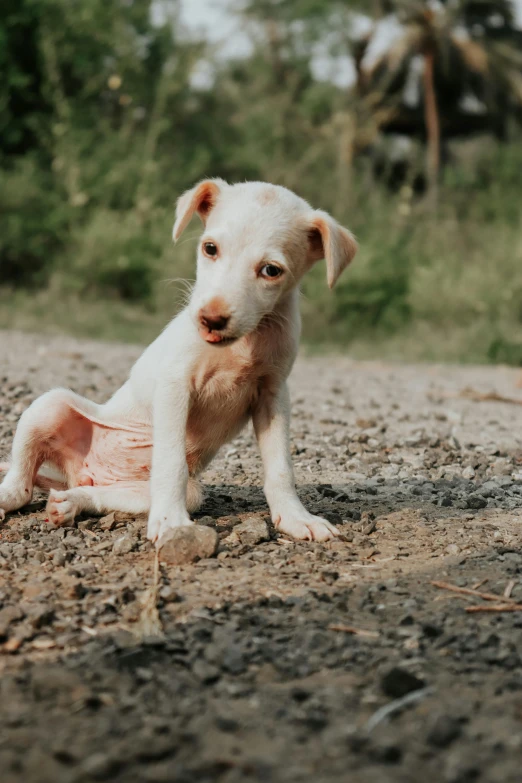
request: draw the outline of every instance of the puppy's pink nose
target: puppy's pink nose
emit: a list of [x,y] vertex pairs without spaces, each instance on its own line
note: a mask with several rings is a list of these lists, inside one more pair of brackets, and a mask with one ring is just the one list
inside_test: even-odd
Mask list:
[[230,319],[230,315],[224,303],[217,299],[211,301],[205,306],[201,308],[198,315],[200,323],[206,328],[211,331],[221,331],[225,329]]

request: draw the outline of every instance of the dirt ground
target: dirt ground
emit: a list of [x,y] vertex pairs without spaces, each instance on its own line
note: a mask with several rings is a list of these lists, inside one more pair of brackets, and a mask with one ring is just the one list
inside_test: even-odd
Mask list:
[[[145,538],[144,518],[81,519],[76,528],[52,529],[46,521],[42,494],[23,512],[10,515],[0,528],[0,778],[3,783],[171,782],[306,781],[488,783],[520,782],[522,761],[522,611],[497,611],[522,601],[522,407],[508,400],[522,398],[521,373],[504,368],[405,366],[327,357],[299,360],[292,376],[294,457],[300,494],[310,509],[339,524],[344,540],[323,544],[297,543],[274,534],[261,488],[261,463],[250,429],[225,448],[206,473],[207,499],[196,521],[216,528],[220,537],[218,556],[189,565],[160,567],[157,603],[163,632],[146,630],[154,577],[154,550]],[[8,455],[17,417],[39,393],[64,384],[101,402],[123,381],[139,348],[0,332],[0,458]],[[434,581],[498,596],[497,600],[435,586]],[[247,519],[252,532],[245,536],[233,531]]]

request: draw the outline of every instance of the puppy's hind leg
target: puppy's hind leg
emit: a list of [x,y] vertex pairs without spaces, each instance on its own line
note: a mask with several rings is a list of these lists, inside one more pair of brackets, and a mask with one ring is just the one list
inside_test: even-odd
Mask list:
[[[77,515],[83,512],[91,512],[96,514],[107,513],[111,511],[120,511],[131,514],[149,513],[150,507],[150,482],[137,482],[133,483],[121,482],[113,485],[100,487],[92,486],[77,487],[63,491],[51,490],[46,508],[50,522],[58,526],[72,524]],[[187,508],[190,512],[197,511],[203,502],[203,493],[199,481],[191,477],[188,482],[187,497]]]
[[130,483],[122,482],[108,486],[85,486],[77,487],[63,491],[51,490],[46,508],[50,522],[58,526],[62,526],[72,524],[76,516],[84,511],[99,514],[115,511],[120,511],[131,514],[148,513],[150,506],[150,485],[148,481]]
[[39,468],[45,460],[52,456],[54,441],[59,442],[57,435],[67,418],[71,416],[71,410],[85,409],[91,414],[98,406],[66,389],[55,389],[37,398],[21,416],[13,441],[11,463],[3,481],[0,485],[0,519],[4,518],[6,512],[17,510],[31,501],[34,486]]

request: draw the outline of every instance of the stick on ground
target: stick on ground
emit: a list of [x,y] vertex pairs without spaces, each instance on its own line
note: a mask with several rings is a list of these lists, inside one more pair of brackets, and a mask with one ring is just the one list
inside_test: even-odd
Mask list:
[[434,586],[438,588],[465,595],[474,596],[481,599],[491,601],[499,601],[505,603],[509,602],[515,604],[518,603],[513,599],[501,596],[497,594],[483,592],[469,588],[459,587],[446,582],[436,581],[429,582]]

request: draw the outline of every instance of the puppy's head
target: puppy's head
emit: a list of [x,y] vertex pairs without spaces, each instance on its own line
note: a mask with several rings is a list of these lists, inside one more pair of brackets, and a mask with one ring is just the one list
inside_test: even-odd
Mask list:
[[303,275],[317,260],[325,258],[328,284],[331,288],[356,253],[357,245],[353,235],[325,212],[312,209],[309,204],[285,188],[259,182],[230,185],[222,180],[204,180],[178,199],[173,238],[177,240],[196,211],[203,221],[204,229],[198,246],[197,278],[189,306],[191,314],[203,339],[210,344],[225,344],[253,331],[264,317],[273,311],[281,299],[296,286]]

